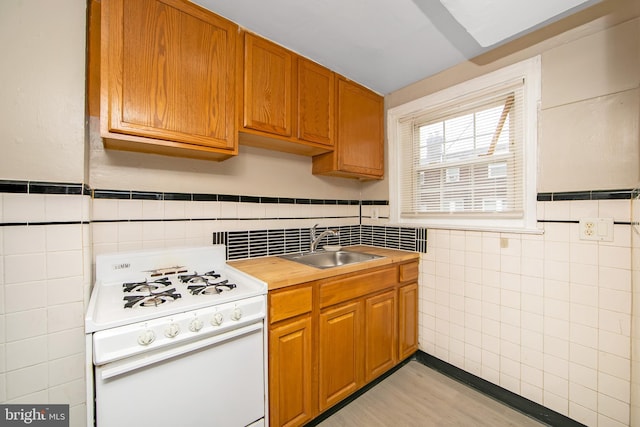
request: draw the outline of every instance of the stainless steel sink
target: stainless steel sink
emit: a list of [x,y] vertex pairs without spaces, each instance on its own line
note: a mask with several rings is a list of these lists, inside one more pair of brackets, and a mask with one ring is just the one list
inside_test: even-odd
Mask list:
[[363,262],[384,257],[381,256],[358,252],[344,251],[321,251],[323,252],[303,253],[299,253],[279,256],[282,258],[317,268],[322,269]]

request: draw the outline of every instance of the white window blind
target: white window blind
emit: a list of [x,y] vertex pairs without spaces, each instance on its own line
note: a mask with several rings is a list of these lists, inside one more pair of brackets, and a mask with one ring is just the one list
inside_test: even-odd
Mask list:
[[524,181],[524,78],[518,78],[499,85],[457,98],[403,117],[398,120],[398,153],[400,157],[399,184],[400,215],[405,218],[469,217],[488,218],[522,218],[525,206]]

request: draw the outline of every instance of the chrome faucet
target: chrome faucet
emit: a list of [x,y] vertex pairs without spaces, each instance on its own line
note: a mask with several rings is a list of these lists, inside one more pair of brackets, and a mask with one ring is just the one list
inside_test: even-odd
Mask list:
[[310,252],[316,252],[317,245],[318,245],[321,239],[327,236],[331,235],[335,236],[339,235],[339,230],[333,229],[329,229],[322,232],[318,235],[316,235],[316,229],[319,224],[315,224],[310,230],[311,242],[310,248]]

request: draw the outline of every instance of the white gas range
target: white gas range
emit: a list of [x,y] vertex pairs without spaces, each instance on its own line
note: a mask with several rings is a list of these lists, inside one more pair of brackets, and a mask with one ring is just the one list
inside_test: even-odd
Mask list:
[[[96,256],[96,280],[85,319],[88,352],[91,356],[92,374],[95,384],[89,391],[95,390],[95,424],[99,427],[151,425],[158,426],[232,426],[263,425],[266,410],[264,325],[267,287],[265,283],[226,264],[224,244],[206,247],[182,248],[109,254]],[[131,405],[131,400],[154,401],[171,395],[171,412],[165,408],[144,410]]]

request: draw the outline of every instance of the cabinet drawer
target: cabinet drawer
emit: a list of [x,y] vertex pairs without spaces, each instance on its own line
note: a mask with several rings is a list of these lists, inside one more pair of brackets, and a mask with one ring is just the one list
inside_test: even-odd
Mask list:
[[400,273],[399,278],[400,282],[414,281],[418,279],[419,268],[417,262],[414,262],[405,264],[399,266],[399,271]]
[[312,311],[312,290],[311,286],[307,286],[299,288],[271,293],[269,293],[269,322],[272,323]]
[[397,270],[395,267],[385,268],[385,269],[331,281],[320,286],[320,290],[319,299],[321,308],[345,301],[360,297],[378,291],[383,290],[396,284]]

